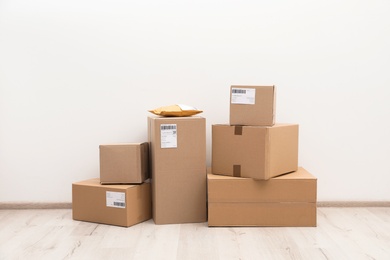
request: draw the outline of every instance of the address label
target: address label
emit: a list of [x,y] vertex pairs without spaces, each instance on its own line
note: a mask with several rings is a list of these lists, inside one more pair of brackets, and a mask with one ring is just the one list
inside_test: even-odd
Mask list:
[[124,192],[118,192],[106,191],[106,206],[109,207],[122,208],[126,208],[126,197]]
[[177,148],[177,124],[162,124],[160,125],[161,143],[161,148]]
[[255,101],[256,89],[252,88],[232,88],[231,97],[231,103],[234,104],[255,104]]

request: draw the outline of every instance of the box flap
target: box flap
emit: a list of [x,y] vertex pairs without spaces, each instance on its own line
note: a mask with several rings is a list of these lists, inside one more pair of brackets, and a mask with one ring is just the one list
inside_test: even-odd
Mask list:
[[102,185],[100,182],[100,178],[92,178],[94,179],[83,180],[85,181],[74,182],[73,185],[79,185],[95,187],[99,187],[112,189],[119,190],[127,190],[127,189],[135,187],[137,185],[121,184],[106,184]]

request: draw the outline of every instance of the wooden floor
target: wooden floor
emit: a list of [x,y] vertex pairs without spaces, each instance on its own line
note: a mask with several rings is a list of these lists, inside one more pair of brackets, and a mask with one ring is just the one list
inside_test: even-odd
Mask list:
[[339,208],[323,207],[318,209],[318,226],[314,228],[208,228],[206,223],[174,225],[155,225],[152,220],[127,228],[76,221],[72,220],[71,210],[67,209],[39,210],[0,210],[0,259],[140,259],[256,259],[390,259],[390,207],[348,208]]

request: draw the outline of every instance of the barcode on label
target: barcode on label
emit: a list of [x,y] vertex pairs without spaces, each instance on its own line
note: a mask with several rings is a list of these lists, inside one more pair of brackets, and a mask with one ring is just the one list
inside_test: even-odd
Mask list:
[[120,192],[106,191],[106,205],[107,207],[122,208],[126,208],[126,196],[124,192]]
[[125,203],[119,202],[113,202],[114,206],[125,207]]
[[175,124],[173,125],[161,125],[160,128],[162,130],[176,130],[176,125]]
[[161,124],[160,126],[161,144],[161,148],[177,148],[177,124]]
[[246,94],[246,90],[242,89],[232,89],[232,93],[235,94]]
[[255,104],[255,101],[256,89],[252,88],[232,88],[231,99],[231,104]]

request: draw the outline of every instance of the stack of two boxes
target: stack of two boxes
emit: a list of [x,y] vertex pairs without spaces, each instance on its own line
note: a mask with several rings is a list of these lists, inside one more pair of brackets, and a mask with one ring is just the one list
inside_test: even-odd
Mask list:
[[121,144],[99,145],[100,159],[100,178],[96,178],[73,183],[72,188],[72,197],[73,219],[77,220],[93,222],[128,227],[147,220],[151,218],[151,185],[149,179],[149,147],[148,143],[125,143]]
[[304,169],[298,166],[298,124],[275,124],[275,86],[231,86],[230,113],[230,125],[212,125],[212,167],[208,174],[208,220],[209,226],[316,226],[316,205],[317,179]]

